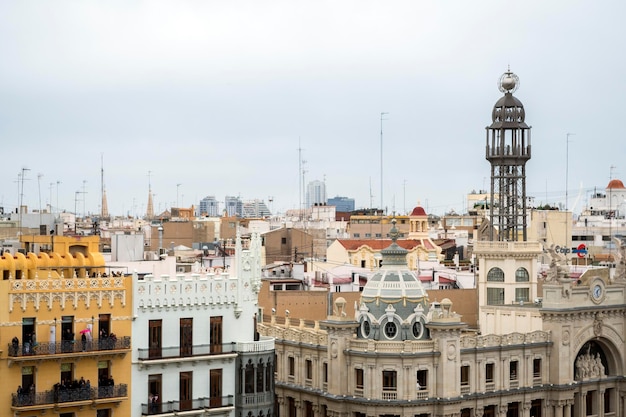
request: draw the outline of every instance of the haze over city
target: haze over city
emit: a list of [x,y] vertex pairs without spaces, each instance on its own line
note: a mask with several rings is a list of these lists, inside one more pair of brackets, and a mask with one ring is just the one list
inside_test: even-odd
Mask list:
[[[491,109],[501,95],[496,84],[508,67],[521,79],[516,95],[525,106],[527,123],[532,126],[532,158],[527,166],[528,192],[536,203],[565,204],[579,210],[590,190],[604,188],[611,177],[626,179],[625,144],[621,137],[621,100],[626,94],[626,83],[618,81],[626,66],[617,44],[626,37],[622,19],[626,6],[618,1],[441,2],[395,1],[292,2],[274,1],[198,2],[3,2],[0,7],[0,131],[5,159],[0,168],[0,206],[14,210],[20,198],[18,174],[24,173],[23,203],[32,209],[52,203],[56,208],[99,213],[101,160],[110,214],[144,215],[151,182],[156,212],[174,205],[191,206],[207,195],[237,195],[244,199],[273,199],[269,207],[275,213],[300,206],[302,181],[325,180],[328,198],[337,195],[355,198],[357,207],[381,207],[402,212],[420,202],[430,212],[463,211],[466,193],[489,188],[489,164],[485,159],[485,127],[491,123]],[[383,194],[381,198],[381,142],[383,161]]]

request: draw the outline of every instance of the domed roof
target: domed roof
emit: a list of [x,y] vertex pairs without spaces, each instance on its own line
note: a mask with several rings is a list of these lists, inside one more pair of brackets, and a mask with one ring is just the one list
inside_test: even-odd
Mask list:
[[[394,218],[390,235],[392,239],[392,244],[381,251],[382,259],[382,266],[368,281],[363,290],[360,302],[361,306],[358,318],[362,325],[360,332],[361,337],[383,340],[395,340],[418,339],[426,337],[424,329],[425,316],[428,311],[428,301],[427,294],[416,274],[408,268],[406,261],[408,251],[396,243],[399,233],[396,228]],[[391,332],[392,328],[399,329],[406,325],[411,326],[412,331],[403,331]]]
[[519,85],[519,78],[509,70],[503,74],[499,81],[499,90],[506,94],[495,103],[492,113],[492,124],[489,128],[529,128],[525,122],[525,112],[522,102],[512,95],[517,89]]
[[617,179],[612,179],[609,183],[606,188],[609,189],[624,189],[626,188],[621,180]]
[[418,205],[418,206],[415,207],[411,213],[410,216],[427,216],[427,214],[424,209],[424,208]]

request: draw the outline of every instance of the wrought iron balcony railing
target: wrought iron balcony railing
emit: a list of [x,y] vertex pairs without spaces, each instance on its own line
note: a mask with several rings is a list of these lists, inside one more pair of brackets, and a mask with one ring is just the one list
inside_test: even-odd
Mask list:
[[118,338],[110,338],[94,339],[90,341],[83,342],[83,341],[66,340],[58,342],[47,342],[31,344],[30,343],[20,344],[8,344],[8,357],[28,357],[46,355],[51,355],[68,353],[91,352],[95,352],[107,350],[128,349],[131,347],[131,338],[127,336]]
[[196,345],[185,347],[178,346],[168,347],[160,347],[144,348],[138,349],[138,360],[152,360],[176,358],[218,355],[226,354],[235,352],[235,345],[233,342],[219,345],[210,344]]
[[123,397],[128,397],[128,388],[126,384],[120,384],[118,385],[109,386],[70,388],[54,388],[56,389],[40,392],[27,392],[20,394],[12,393],[12,407],[27,407],[41,405],[95,400],[100,399]]
[[203,398],[187,400],[182,400],[163,402],[144,404],[141,405],[142,409],[142,415],[151,415],[168,414],[176,412],[211,409],[217,408],[230,407],[234,407],[233,396],[232,396]]

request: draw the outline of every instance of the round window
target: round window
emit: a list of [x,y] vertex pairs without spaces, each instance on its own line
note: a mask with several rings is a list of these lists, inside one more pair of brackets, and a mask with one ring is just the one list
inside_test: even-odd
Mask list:
[[395,323],[393,322],[387,322],[385,325],[385,333],[386,337],[391,339],[395,337],[397,332],[397,327]]
[[362,334],[364,337],[368,337],[370,333],[370,325],[369,321],[365,320],[362,322],[361,329]]
[[412,329],[413,335],[415,338],[419,338],[421,335],[423,327],[421,321],[417,321],[413,324]]

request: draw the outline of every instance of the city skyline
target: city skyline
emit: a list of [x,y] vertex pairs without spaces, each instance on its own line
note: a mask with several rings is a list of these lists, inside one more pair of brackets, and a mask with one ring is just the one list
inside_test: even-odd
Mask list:
[[40,7],[23,3],[0,5],[0,130],[6,160],[0,169],[0,205],[10,210],[22,202],[32,210],[51,202],[68,211],[99,213],[102,159],[109,212],[114,215],[145,214],[150,182],[156,211],[173,205],[194,206],[206,195],[235,195],[247,200],[272,200],[270,211],[280,213],[302,204],[301,184],[324,178],[328,196],[343,195],[355,198],[356,208],[379,207],[382,188],[386,211],[404,212],[420,202],[430,213],[463,212],[466,193],[488,188],[489,163],[484,159],[484,127],[491,123],[491,109],[500,96],[496,83],[508,66],[521,78],[516,96],[529,111],[525,118],[532,127],[533,160],[529,162],[528,193],[536,203],[560,204],[578,211],[592,189],[603,190],[610,178],[626,179],[626,169],[618,159],[626,146],[619,138],[621,116],[618,103],[626,89],[623,83],[602,83],[625,68],[625,59],[614,51],[614,40],[626,36],[620,17],[626,6],[619,2],[529,2],[517,5],[492,1],[476,4],[457,1],[433,4],[401,1],[391,6],[383,2],[302,3],[241,1],[226,5],[188,1],[175,4],[157,1],[146,4],[108,3],[77,4],[61,1]]

